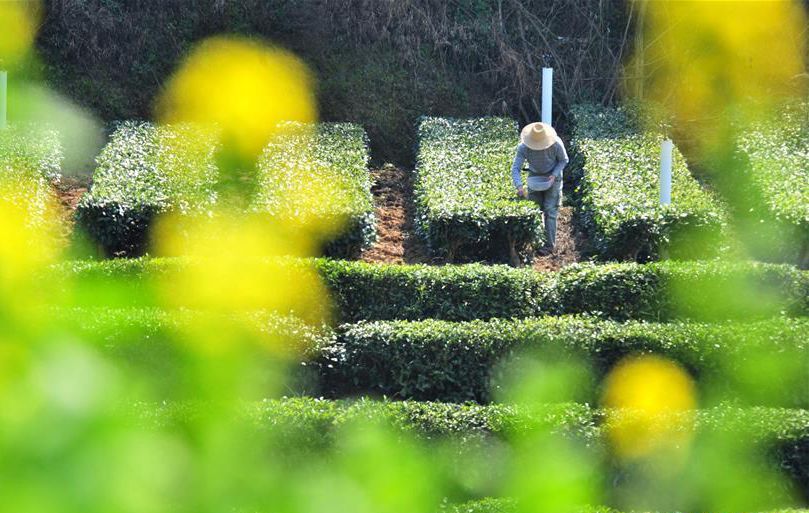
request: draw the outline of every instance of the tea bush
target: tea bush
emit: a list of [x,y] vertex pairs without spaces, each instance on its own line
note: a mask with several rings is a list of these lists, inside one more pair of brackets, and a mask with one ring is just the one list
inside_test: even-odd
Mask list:
[[127,121],[119,125],[98,157],[91,190],[82,199],[77,207],[76,215],[77,223],[111,256],[144,254],[148,243],[148,230],[157,215],[173,210],[184,213],[200,213],[211,209],[216,201],[215,186],[218,174],[215,159],[217,137],[214,131],[190,125],[170,126],[156,126],[149,123]]
[[[78,205],[76,216],[79,223],[111,256],[138,256],[147,250],[149,229],[157,215],[172,211],[184,214],[210,212],[217,203],[220,176],[216,156],[219,146],[217,130],[192,125],[156,126],[149,123],[128,121],[120,124],[98,158],[92,189]],[[323,225],[325,216],[334,223],[345,222],[348,227],[337,240],[331,242],[326,251],[329,255],[348,256],[374,239],[373,205],[367,168],[368,154],[366,136],[360,127],[347,124],[327,124],[318,127],[313,136],[302,126],[289,127],[288,133],[269,143],[258,165],[257,189],[251,207],[256,211],[312,221],[312,216]]]
[[577,191],[582,224],[588,232],[600,257],[606,259],[656,259],[664,248],[672,257],[691,258],[716,254],[721,243],[725,217],[723,210],[716,198],[702,188],[689,172],[683,156],[675,148],[672,172],[672,203],[663,207],[659,202],[659,180],[661,135],[642,131],[637,113],[621,109],[604,108],[593,105],[578,105],[571,110],[574,122],[573,143],[574,160],[580,167],[580,183]]
[[[296,382],[309,392],[330,397],[344,397],[362,394],[381,395],[400,399],[491,402],[500,392],[500,364],[513,358],[553,355],[578,358],[593,368],[596,377],[602,376],[625,356],[652,353],[680,363],[698,378],[699,383],[722,397],[740,398],[751,404],[809,407],[803,386],[809,379],[809,361],[804,355],[809,348],[805,335],[809,329],[807,318],[721,323],[651,323],[639,321],[624,323],[577,316],[549,317],[532,319],[453,322],[432,320],[359,322],[333,328],[308,325],[295,317],[253,312],[226,320],[254,326],[273,341],[273,347],[287,346],[303,365]],[[98,341],[109,354],[162,383],[171,383],[174,368],[181,368],[183,345],[176,343],[184,328],[200,321],[203,314],[185,310],[174,311],[151,308],[86,308],[54,311],[55,318],[71,327],[71,331]],[[765,370],[779,368],[777,380]]]
[[[541,413],[529,413],[517,406],[492,405],[487,406],[421,402],[357,401],[333,401],[305,398],[267,400],[244,406],[244,416],[259,430],[255,436],[260,436],[261,430],[272,429],[279,446],[289,451],[320,451],[334,447],[334,441],[340,427],[350,422],[382,417],[398,430],[425,440],[440,438],[466,443],[480,451],[487,451],[487,444],[472,444],[493,437],[507,442],[514,436],[541,427],[564,436],[580,440],[588,445],[605,448],[604,418],[606,412],[581,404],[566,404],[550,405]],[[753,446],[767,454],[771,469],[786,473],[803,493],[809,492],[809,410],[762,408],[741,408],[724,406],[697,411],[695,420],[697,436],[723,435]],[[143,422],[161,425],[181,421],[183,417],[196,414],[193,408],[164,403],[159,405],[139,405],[135,412]]]
[[513,120],[501,118],[487,118],[460,120],[437,118],[423,118],[418,129],[418,148],[414,190],[417,213],[417,228],[426,239],[431,250],[451,261],[460,260],[503,259],[511,242],[519,252],[541,240],[541,213],[532,202],[521,200],[516,196],[510,177],[510,170],[518,141],[517,125]]
[[799,261],[804,267],[809,266],[809,145],[806,140],[809,135],[809,125],[807,118],[809,105],[792,105],[780,113],[777,120],[765,123],[757,130],[743,130],[739,147],[748,160],[750,177],[763,204],[752,205],[762,222],[777,226],[775,236],[769,241],[768,250],[773,251],[782,259],[789,261]]
[[58,182],[61,178],[61,167],[63,159],[63,152],[58,133],[51,128],[32,125],[18,125],[12,124],[0,130],[0,189],[2,189],[3,199],[24,209],[32,225],[44,225],[49,219],[49,211],[54,204],[50,183]]
[[64,156],[58,132],[48,127],[29,125],[11,124],[0,130],[0,169],[13,169],[17,172],[25,172],[57,183],[61,177],[61,167]]
[[[666,324],[633,321],[622,323],[585,317],[548,317],[539,319],[474,321],[457,323],[438,320],[369,322],[340,326],[331,343],[321,346],[317,363],[325,394],[335,397],[368,394],[404,399],[489,402],[497,397],[499,365],[514,357],[551,355],[577,357],[590,365],[598,376],[602,376],[625,356],[654,353],[678,362],[699,377],[698,381],[716,393],[721,390],[730,397],[740,397],[757,404],[809,407],[803,384],[809,382],[809,359],[804,356],[809,348],[809,319],[778,319],[747,323],[736,322],[713,324],[675,322]],[[764,361],[769,357],[775,358],[780,368],[778,381],[767,375],[768,388],[750,386],[747,366],[754,362],[761,366],[756,375],[764,376]]]
[[294,223],[324,223],[339,226],[337,235],[326,245],[325,254],[335,257],[353,257],[375,240],[375,219],[370,175],[368,171],[369,154],[367,134],[360,126],[348,123],[324,123],[313,127],[297,124],[289,124],[283,134],[268,144],[259,160],[258,195],[254,206],[256,210],[287,218]]
[[[735,319],[753,320],[777,316],[805,316],[809,314],[809,273],[790,266],[747,262],[684,262],[670,261],[650,264],[620,263],[600,265],[582,264],[570,266],[557,273],[538,273],[533,270],[475,264],[453,266],[385,265],[323,259],[299,260],[303,264],[313,263],[330,292],[336,318],[344,323],[365,320],[416,320],[430,318],[457,321],[497,318],[522,318],[539,316],[584,313],[617,320],[635,319],[661,322],[676,319],[711,321]],[[72,279],[71,292],[79,304],[101,306],[153,304],[155,296],[150,278],[185,264],[183,259],[143,259],[127,261],[74,261],[55,267],[53,280]]]

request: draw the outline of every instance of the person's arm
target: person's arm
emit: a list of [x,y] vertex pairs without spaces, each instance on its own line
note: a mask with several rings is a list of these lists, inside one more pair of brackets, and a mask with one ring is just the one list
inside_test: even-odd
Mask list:
[[512,167],[511,171],[512,179],[514,186],[518,190],[522,188],[523,184],[522,175],[522,167],[524,163],[526,158],[525,151],[525,146],[521,144],[518,145],[516,155]]
[[560,180],[562,177],[562,173],[565,168],[569,162],[569,158],[563,143],[560,138],[558,141],[556,153],[557,163],[553,169],[552,174],[556,180]]

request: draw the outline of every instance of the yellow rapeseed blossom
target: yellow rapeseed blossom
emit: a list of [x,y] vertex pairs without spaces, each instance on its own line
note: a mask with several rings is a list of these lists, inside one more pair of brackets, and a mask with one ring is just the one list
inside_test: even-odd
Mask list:
[[57,238],[56,213],[45,182],[36,178],[30,178],[7,169],[0,168],[3,177],[0,181],[0,238],[3,242],[0,247],[0,293],[18,297],[24,290],[18,288],[34,277],[42,268],[55,262],[59,252],[59,246]]
[[693,413],[697,405],[694,384],[689,374],[674,362],[655,356],[641,356],[627,359],[617,365],[606,378],[603,405],[609,409],[608,435],[613,448],[620,457],[632,459],[651,455],[661,450],[674,450],[686,447],[692,436]]
[[805,14],[799,2],[790,0],[739,1],[663,0],[637,0],[636,4],[644,4],[646,15],[642,48],[637,49],[633,60],[628,67],[628,86],[631,91],[643,91],[643,98],[667,105],[679,122],[685,123],[700,119],[720,123],[728,122],[723,115],[729,107],[739,108],[749,114],[751,109],[768,106],[786,96],[798,95],[803,89],[804,63],[803,34],[806,24]]
[[32,1],[5,0],[0,2],[0,69],[13,67],[25,56],[32,44],[36,33],[35,10],[38,4]]
[[246,157],[255,158],[273,135],[277,133],[279,123],[287,121],[314,122],[317,116],[311,77],[305,65],[291,53],[250,39],[233,37],[215,37],[201,43],[189,56],[169,82],[157,106],[159,121],[169,123],[192,122],[217,124],[222,130],[225,142]]
[[[265,216],[238,216],[216,215],[211,218],[171,217],[163,220],[157,229],[156,248],[158,254],[187,256],[189,261],[174,273],[167,273],[162,287],[164,302],[168,306],[189,308],[220,313],[252,311],[270,311],[284,314],[292,312],[306,320],[316,323],[324,319],[327,313],[327,292],[310,262],[288,256],[305,256],[311,252],[312,239],[285,230]],[[226,343],[226,337],[218,335],[221,342]]]

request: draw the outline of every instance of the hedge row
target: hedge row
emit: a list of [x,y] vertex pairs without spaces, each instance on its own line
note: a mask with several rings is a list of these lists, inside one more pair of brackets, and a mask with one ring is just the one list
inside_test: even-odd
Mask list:
[[[488,498],[466,502],[459,504],[447,504],[441,511],[441,513],[516,513],[520,511],[516,501],[509,498],[496,498],[490,497]],[[592,507],[583,508],[577,513],[621,513],[621,511],[605,506]],[[767,513],[809,513],[809,509],[782,509],[780,510],[772,510]]]
[[577,192],[582,222],[600,256],[605,259],[622,259],[643,260],[656,259],[663,249],[676,258],[710,257],[718,252],[725,223],[724,213],[716,198],[702,188],[689,172],[683,156],[675,148],[672,173],[672,203],[662,207],[659,202],[659,178],[662,135],[642,131],[635,112],[624,109],[605,108],[593,105],[578,105],[571,109],[574,126],[572,146],[580,169],[580,182]]
[[[343,325],[336,328],[307,326],[302,320],[268,314],[252,314],[240,319],[273,339],[273,346],[295,348],[289,354],[302,365],[294,377],[302,393],[331,397],[370,395],[406,399],[488,403],[502,395],[503,381],[513,372],[502,364],[522,357],[553,358],[575,358],[592,368],[594,383],[624,357],[641,354],[659,354],[680,363],[695,377],[707,401],[735,400],[742,403],[775,406],[809,407],[809,355],[809,319],[777,319],[757,322],[708,324],[675,322],[667,324],[605,321],[587,317],[550,317],[537,319],[455,322],[439,321],[382,321]],[[197,313],[156,309],[99,309],[58,310],[54,315],[74,332],[101,345],[115,358],[158,380],[169,390],[183,359],[183,328],[203,319]],[[594,385],[580,400],[596,401]],[[230,326],[236,319],[224,319],[218,326]]]
[[[427,439],[447,438],[465,442],[467,449],[471,446],[485,452],[490,445],[468,445],[492,436],[506,440],[542,427],[558,434],[574,438],[597,448],[604,446],[605,412],[581,404],[552,405],[541,413],[530,414],[515,406],[485,406],[416,402],[380,402],[364,400],[358,402],[332,401],[302,398],[281,400],[265,400],[245,407],[245,415],[260,429],[272,428],[284,448],[323,450],[331,445],[341,426],[354,420],[366,424],[370,418],[382,417],[398,430]],[[717,434],[728,436],[738,443],[753,444],[767,450],[773,469],[784,472],[792,478],[803,493],[809,492],[809,412],[803,410],[721,407],[697,411],[696,424],[699,435],[706,436]],[[194,408],[163,404],[154,406],[140,405],[140,418],[151,424],[169,425],[195,415]]]
[[12,169],[20,172],[25,171],[50,181],[58,181],[61,177],[61,167],[63,159],[63,149],[57,132],[51,128],[33,125],[10,124],[0,131],[0,169]]
[[42,225],[49,216],[48,210],[53,206],[53,197],[50,184],[60,180],[63,151],[57,132],[49,128],[32,125],[12,125],[0,130],[0,192],[3,202],[21,209],[28,221],[34,225]]
[[488,118],[461,120],[437,118],[424,118],[419,125],[418,134],[419,139],[414,189],[417,212],[417,228],[426,239],[431,250],[451,261],[461,261],[508,258],[510,242],[518,252],[541,240],[541,214],[533,203],[518,200],[511,183],[509,170],[515,154],[517,139],[517,126],[513,120],[502,118]]
[[[157,216],[170,211],[184,213],[207,213],[214,207],[223,178],[217,165],[218,135],[215,130],[190,125],[158,126],[142,122],[123,122],[117,128],[99,156],[91,190],[77,206],[77,221],[110,256],[136,256],[146,253],[150,227]],[[371,242],[374,235],[373,205],[367,168],[368,158],[367,138],[360,127],[347,124],[325,124],[312,131],[301,125],[290,125],[285,134],[267,146],[258,164],[255,196],[251,201],[251,208],[260,212],[289,217],[307,223],[334,224],[337,219],[350,227],[326,249],[336,256],[348,256]]]
[[268,144],[258,164],[258,195],[254,209],[294,220],[304,225],[334,222],[341,226],[339,235],[328,243],[324,253],[332,256],[355,257],[375,240],[376,233],[373,198],[371,192],[371,178],[368,171],[369,153],[367,136],[362,127],[348,123],[321,123],[313,133],[306,125],[290,123],[285,133]]
[[750,206],[763,221],[774,227],[773,236],[768,242],[767,250],[788,261],[799,261],[803,267],[809,266],[809,145],[807,141],[809,137],[809,105],[791,105],[778,114],[777,120],[764,124],[757,130],[743,129],[739,147],[750,163],[750,177],[758,192],[750,196],[762,200]]
[[732,322],[719,324],[677,323],[663,324],[640,322],[621,323],[582,317],[548,317],[539,319],[475,321],[458,323],[442,321],[393,321],[352,324],[339,327],[330,343],[321,345],[317,361],[321,382],[321,393],[334,397],[371,394],[398,398],[460,402],[466,401],[489,402],[501,394],[502,381],[514,371],[500,364],[523,356],[577,358],[594,370],[594,378],[600,378],[625,356],[641,354],[658,354],[679,362],[694,375],[701,389],[712,394],[711,400],[730,399],[752,404],[809,407],[809,319],[780,319],[749,323]]
[[77,223],[103,248],[108,256],[139,255],[147,251],[149,229],[156,217],[171,210],[187,213],[198,213],[210,210],[216,202],[215,184],[219,176],[215,160],[217,134],[213,131],[190,125],[168,126],[156,126],[150,123],[126,121],[117,126],[108,143],[96,159],[97,164],[91,189],[78,204],[76,214]]
[[[384,265],[323,259],[295,260],[293,265],[314,265],[328,287],[338,321],[443,319],[458,321],[497,318],[522,318],[550,315],[586,313],[618,320],[630,319],[656,321],[679,319],[709,320],[765,318],[775,316],[803,316],[809,314],[809,274],[789,266],[748,262],[663,262],[643,265],[632,263],[598,265],[584,264],[570,266],[557,273],[538,273],[533,270],[475,264],[454,266]],[[155,305],[155,296],[150,278],[183,265],[184,259],[139,259],[124,261],[72,261],[55,268],[55,279],[73,278],[69,291],[77,305],[116,306]]]

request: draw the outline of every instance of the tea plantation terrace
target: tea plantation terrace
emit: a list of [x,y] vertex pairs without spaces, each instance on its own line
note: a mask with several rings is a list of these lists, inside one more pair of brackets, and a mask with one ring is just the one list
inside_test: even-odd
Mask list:
[[[302,398],[244,403],[241,408],[243,418],[253,426],[255,437],[260,437],[263,430],[271,427],[279,465],[295,461],[295,455],[302,452],[329,449],[340,426],[357,419],[366,419],[373,415],[380,415],[404,433],[416,436],[428,442],[454,441],[463,443],[461,451],[497,451],[497,445],[485,442],[496,439],[510,445],[520,434],[541,428],[582,442],[597,454],[606,444],[604,433],[610,422],[621,422],[620,416],[607,419],[606,412],[580,404],[555,404],[534,412],[516,406],[500,405],[485,406],[422,402],[352,401],[332,401]],[[809,412],[802,410],[721,407],[699,410],[695,421],[698,438],[716,433],[732,434],[738,443],[756,447],[764,453],[769,467],[786,473],[805,495],[809,489]],[[181,403],[159,404],[140,404],[131,413],[145,425],[165,426],[197,414],[197,407]],[[678,422],[677,417],[670,417],[667,422]]]
[[[119,125],[98,157],[92,188],[79,204],[76,213],[77,222],[109,256],[136,256],[146,252],[150,227],[158,215],[167,213],[198,214],[212,210],[220,200],[219,182],[224,180],[215,158],[219,143],[216,129],[192,125],[172,125],[156,126],[151,123],[126,121]],[[345,221],[345,228],[326,245],[326,253],[333,256],[346,257],[354,256],[375,239],[375,225],[370,176],[367,168],[369,157],[367,136],[360,126],[344,123],[324,123],[313,126],[291,123],[266,146],[257,166],[257,195],[246,209],[282,217],[288,223],[301,223],[317,217],[321,222],[331,218],[339,218]],[[304,207],[292,201],[310,197],[314,193],[329,194],[330,202],[308,201]]]
[[575,195],[581,221],[591,238],[600,259],[658,259],[661,250],[667,251],[670,257],[687,258],[701,258],[715,256],[727,241],[728,236],[725,232],[726,214],[718,199],[699,184],[690,173],[683,157],[675,147],[672,171],[672,201],[670,205],[660,205],[659,193],[660,154],[662,135],[644,128],[643,113],[637,108],[606,108],[594,105],[577,105],[571,111],[574,125],[571,148],[578,172],[579,186]]
[[[790,266],[749,262],[684,262],[670,261],[648,264],[622,263],[601,265],[587,264],[573,265],[554,273],[538,273],[533,270],[475,264],[444,266],[407,265],[384,265],[328,259],[284,259],[290,270],[312,267],[319,273],[330,293],[338,321],[439,319],[455,321],[498,318],[526,318],[546,315],[591,314],[618,320],[666,321],[680,319],[708,321],[764,319],[775,316],[805,316],[809,311],[809,273]],[[50,279],[65,281],[76,306],[151,306],[156,304],[156,288],[160,278],[180,270],[190,262],[183,258],[142,258],[99,261],[73,261],[56,266]]]
[[[515,358],[573,358],[587,364],[599,380],[623,357],[653,353],[681,363],[707,392],[699,395],[712,402],[733,401],[755,405],[809,408],[805,385],[809,380],[809,318],[776,318],[753,322],[698,323],[694,322],[653,323],[642,321],[619,322],[584,316],[547,317],[534,319],[452,322],[435,320],[362,322],[335,327],[309,325],[295,317],[262,314],[244,314],[245,320],[272,338],[300,351],[300,380],[306,393],[317,396],[342,397],[369,395],[405,399],[487,403],[498,400],[502,385],[497,368]],[[175,375],[172,369],[182,367],[184,352],[174,346],[184,327],[200,320],[202,314],[186,310],[99,307],[53,311],[72,331],[101,342],[106,352],[126,366],[135,365],[141,374],[150,376],[170,393]],[[598,397],[586,397],[587,402],[597,403]],[[776,375],[764,369],[779,369]]]

